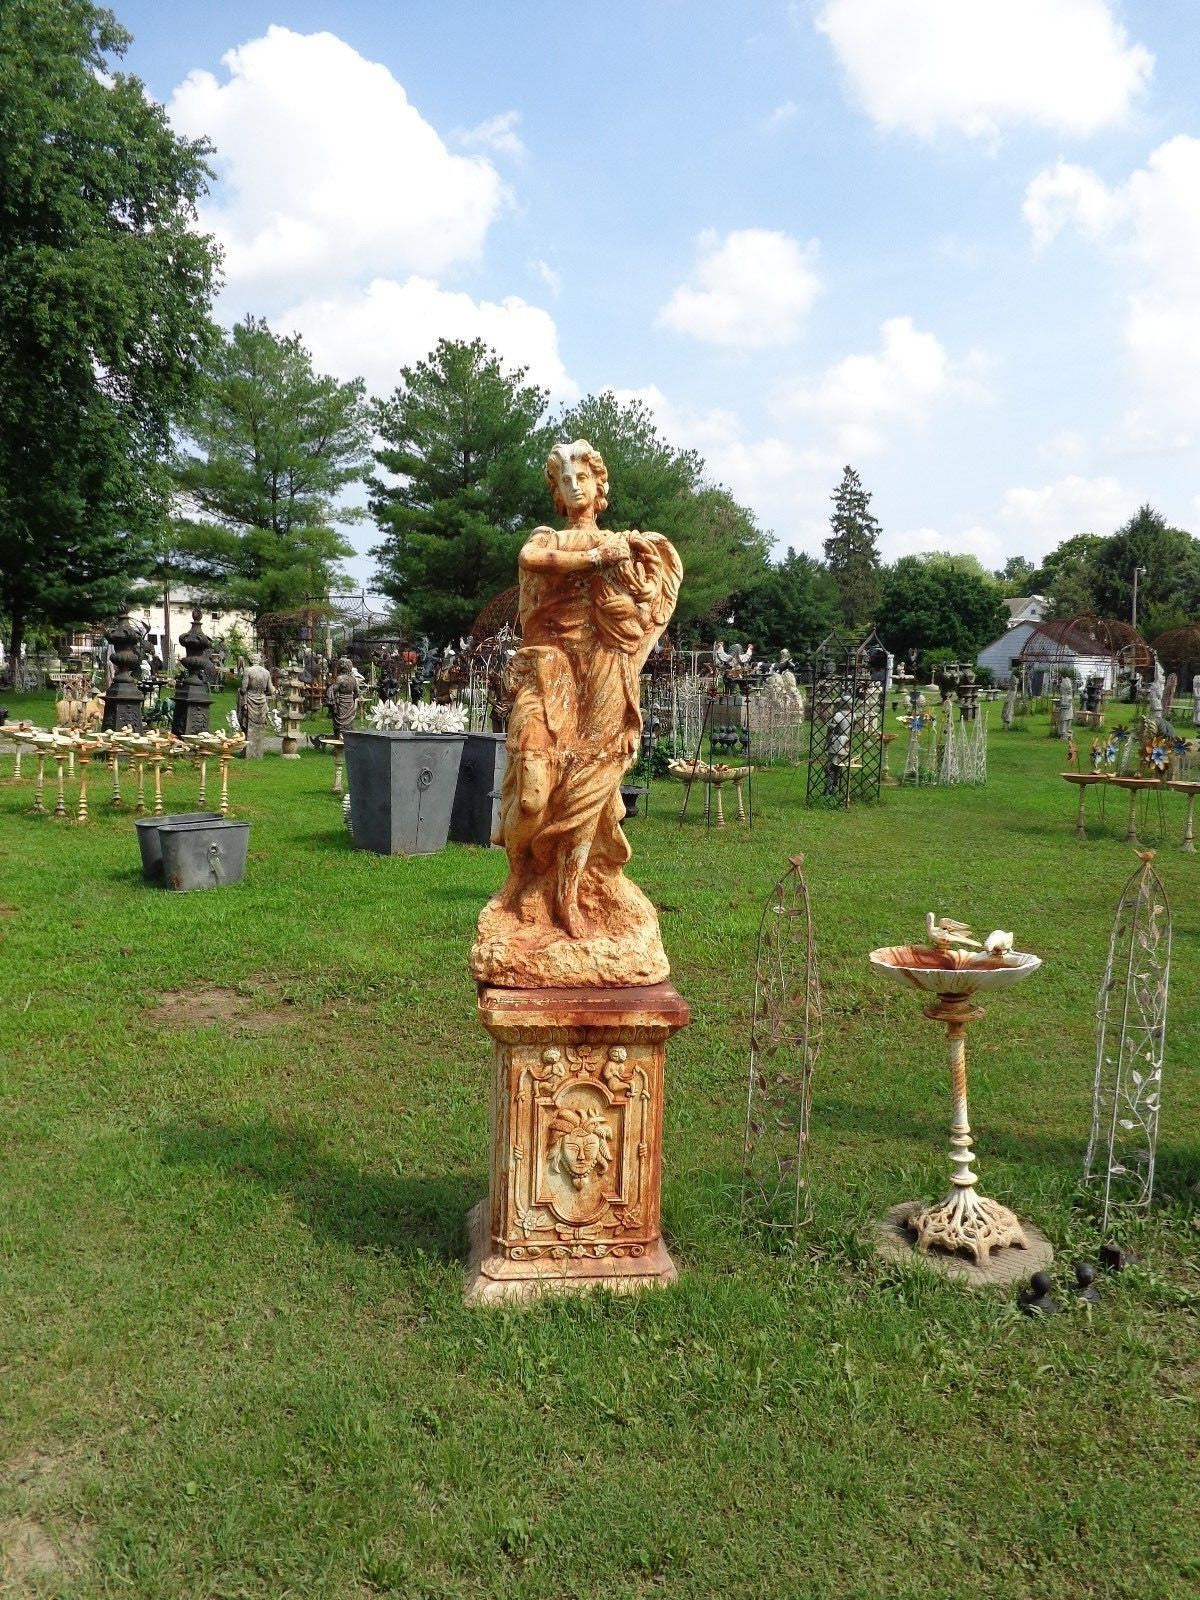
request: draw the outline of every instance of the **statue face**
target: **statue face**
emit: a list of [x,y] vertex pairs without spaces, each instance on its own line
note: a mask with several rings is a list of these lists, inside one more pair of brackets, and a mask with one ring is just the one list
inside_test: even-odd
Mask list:
[[596,1133],[582,1129],[564,1134],[562,1142],[561,1163],[568,1174],[574,1178],[586,1177],[594,1168],[600,1153],[600,1140]]
[[558,483],[560,495],[569,515],[576,516],[585,514],[594,508],[598,490],[595,474],[585,459],[571,456],[560,468]]

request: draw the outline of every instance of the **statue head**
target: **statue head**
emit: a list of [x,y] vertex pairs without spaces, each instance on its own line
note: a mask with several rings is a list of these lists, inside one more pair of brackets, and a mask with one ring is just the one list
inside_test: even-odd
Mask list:
[[599,516],[607,507],[608,472],[602,457],[587,441],[579,439],[569,443],[558,443],[547,460],[545,471],[555,509],[561,515],[569,515],[572,510],[579,510],[583,494],[593,495],[591,509],[594,515]]
[[566,1108],[559,1111],[551,1125],[552,1142],[548,1153],[549,1165],[570,1180],[573,1187],[581,1189],[593,1172],[602,1177],[613,1162],[613,1131],[608,1121],[597,1109]]
[[338,676],[345,676],[353,674],[353,668],[352,663],[349,658],[343,657],[338,660],[336,670]]

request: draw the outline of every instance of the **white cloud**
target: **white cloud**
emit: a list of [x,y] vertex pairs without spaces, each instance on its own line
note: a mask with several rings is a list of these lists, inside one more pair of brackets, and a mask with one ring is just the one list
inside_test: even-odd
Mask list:
[[465,147],[489,150],[513,160],[522,160],[526,154],[526,148],[517,131],[518,125],[521,119],[518,111],[510,110],[485,119],[473,128],[458,135],[459,140]]
[[817,247],[814,241],[804,245],[783,233],[761,229],[733,230],[723,238],[708,230],[697,239],[698,257],[691,282],[677,287],[657,318],[660,324],[710,343],[758,348],[785,344],[795,339],[821,285],[814,268]]
[[1047,438],[1041,447],[1040,453],[1046,460],[1063,464],[1080,462],[1088,452],[1088,442],[1086,436],[1077,429],[1061,428]]
[[989,572],[1001,567],[1008,554],[1000,537],[990,529],[980,526],[971,526],[954,535],[945,535],[936,529],[925,527],[909,530],[882,529],[880,543],[882,560],[892,562],[904,556],[930,553],[974,555]]
[[544,259],[537,258],[531,264],[533,270],[556,299],[561,291],[561,274]]
[[766,132],[775,132],[791,123],[799,113],[799,105],[795,100],[788,98],[781,102],[773,108],[764,120],[763,126]]
[[1083,532],[1109,534],[1135,513],[1140,502],[1137,492],[1122,485],[1114,476],[1103,475],[1092,478],[1071,475],[1037,488],[1014,487],[1004,494],[998,516],[1015,537],[1014,549],[1038,559],[1063,540]]
[[877,452],[886,445],[885,425],[896,422],[920,426],[935,403],[949,396],[978,400],[986,394],[981,378],[983,359],[975,354],[960,363],[953,361],[935,335],[917,329],[910,317],[894,317],[881,324],[879,352],[849,355],[828,368],[815,384],[798,383],[781,389],[775,401],[781,410],[813,418],[833,439],[842,455],[855,456]]
[[530,380],[551,390],[554,399],[576,399],[579,388],[566,372],[559,353],[557,326],[546,311],[512,295],[499,302],[477,301],[466,293],[446,291],[427,278],[413,277],[402,283],[380,277],[363,290],[351,288],[298,303],[273,320],[280,331],[299,330],[319,369],[344,379],[362,375],[371,394],[389,395],[399,381],[400,368],[426,357],[439,338],[468,339],[479,337],[495,348],[507,366],[526,366]]
[[858,104],[878,126],[930,138],[948,127],[969,137],[994,140],[1006,125],[1027,124],[1085,136],[1121,120],[1152,74],[1154,57],[1141,44],[1131,44],[1106,0],[824,0],[815,19],[818,29],[828,37]]
[[724,408],[698,409],[677,406],[655,384],[635,389],[613,389],[619,401],[640,400],[653,414],[661,433],[676,447],[697,449],[705,460],[708,479],[724,484],[740,502],[753,509],[763,529],[773,531],[779,544],[818,552],[828,531],[829,489],[843,465],[837,456],[821,449],[800,449],[788,439],[773,434],[751,437],[736,414]]
[[367,60],[331,33],[304,35],[273,25],[264,36],[239,46],[222,58],[229,75],[224,83],[207,71],[195,71],[175,90],[167,110],[176,128],[190,136],[210,135],[216,147],[220,181],[200,220],[224,244],[226,281],[232,294],[250,290],[260,297],[323,290],[334,284],[375,274],[438,273],[452,265],[477,259],[489,226],[508,202],[506,190],[493,166],[481,156],[454,155],[408,100],[403,87],[385,66]]
[[1123,183],[1110,186],[1090,170],[1062,162],[1031,180],[1023,207],[1035,248],[1044,248],[1068,225],[1099,248],[1126,284],[1126,309],[1123,333],[1135,390],[1126,421],[1126,443],[1135,448],[1178,448],[1194,439],[1200,415],[1200,139],[1179,135],[1153,150],[1146,164]]

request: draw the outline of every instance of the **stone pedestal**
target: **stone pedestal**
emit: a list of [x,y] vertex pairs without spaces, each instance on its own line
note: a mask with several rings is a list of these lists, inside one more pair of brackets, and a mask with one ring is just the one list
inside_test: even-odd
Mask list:
[[480,1022],[493,1039],[490,1193],[470,1214],[470,1260],[466,1296],[469,1304],[522,1300],[544,1293],[607,1288],[623,1292],[669,1283],[678,1275],[660,1232],[661,1138],[666,1040],[690,1020],[689,1008],[667,982],[651,986],[620,988],[504,989],[480,985],[478,1006]]

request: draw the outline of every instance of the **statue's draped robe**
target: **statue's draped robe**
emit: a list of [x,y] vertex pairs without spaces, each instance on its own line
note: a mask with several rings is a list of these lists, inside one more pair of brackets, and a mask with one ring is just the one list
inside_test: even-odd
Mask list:
[[[624,812],[620,781],[636,754],[642,727],[639,686],[640,670],[673,613],[683,571],[673,547],[660,534],[635,534],[630,559],[617,567],[570,575],[522,568],[520,603],[523,639],[512,673],[515,691],[509,730],[510,763],[506,772],[502,811],[512,870],[502,898],[514,911],[539,882],[550,886],[551,907],[561,928],[563,903],[574,901],[588,874],[594,891],[600,878],[616,878],[631,852],[620,825]],[[553,750],[553,787],[541,821],[516,851],[512,844],[525,752],[535,725]],[[582,550],[630,538],[589,528],[557,530],[538,528],[526,550]]]

